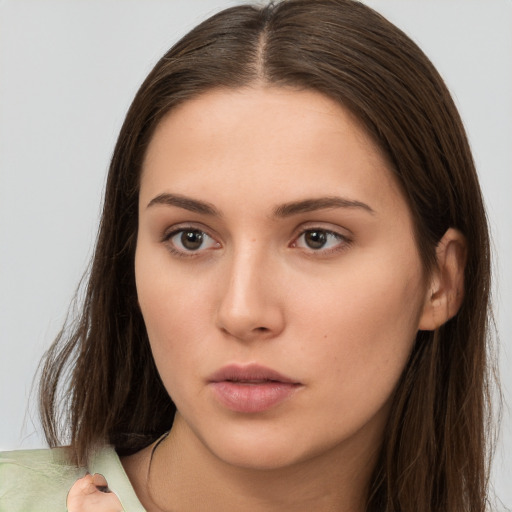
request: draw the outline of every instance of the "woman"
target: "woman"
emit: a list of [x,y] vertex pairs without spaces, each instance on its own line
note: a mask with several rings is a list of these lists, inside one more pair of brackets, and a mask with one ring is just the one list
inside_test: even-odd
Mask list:
[[41,411],[49,445],[60,445],[59,385],[71,371],[65,408],[71,448],[3,455],[1,492],[9,510],[27,510],[35,498],[49,510],[88,510],[195,510],[482,511],[487,502],[488,364],[486,360],[489,286],[489,247],[485,214],[474,166],[460,119],[442,80],[422,52],[402,32],[368,8],[350,0],[287,1],[259,9],[246,6],[225,10],[197,27],[172,48],[154,68],[135,97],[120,134],[110,168],[100,231],[82,314],[73,329],[59,337],[47,355],[41,385]]

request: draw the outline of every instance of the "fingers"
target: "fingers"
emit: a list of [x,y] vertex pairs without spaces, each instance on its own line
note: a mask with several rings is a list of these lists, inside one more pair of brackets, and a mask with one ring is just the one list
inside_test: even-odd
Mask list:
[[107,482],[103,475],[97,473],[93,475],[88,473],[83,477],[76,481],[70,491],[74,495],[90,495],[95,493],[99,491],[105,493],[111,492],[108,488]]
[[99,474],[86,474],[85,476],[77,480],[68,493],[67,502],[67,507],[69,512],[123,512],[123,508],[117,495],[109,490],[107,482],[103,475]]
[[108,489],[108,485],[106,480],[103,475],[99,474],[100,473],[95,473],[92,477],[92,479],[93,483],[98,490],[102,492],[112,492]]
[[87,474],[82,478],[76,481],[70,491],[74,494],[83,495],[88,495],[92,494],[97,491],[95,484],[94,486],[93,475]]

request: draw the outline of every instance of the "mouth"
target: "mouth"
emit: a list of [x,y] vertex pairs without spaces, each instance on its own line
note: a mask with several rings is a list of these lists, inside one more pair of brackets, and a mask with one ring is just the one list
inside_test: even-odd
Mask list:
[[272,382],[278,382],[290,384],[299,384],[301,383],[281,374],[274,370],[257,364],[243,365],[237,365],[233,364],[224,367],[212,374],[208,380],[211,382],[223,382],[228,381],[249,384],[256,384]]
[[265,411],[278,405],[292,397],[298,389],[302,387],[302,383],[281,374],[272,369],[254,364],[249,365],[229,365],[212,374],[208,380],[209,386],[220,405],[236,412],[245,413],[256,413]]

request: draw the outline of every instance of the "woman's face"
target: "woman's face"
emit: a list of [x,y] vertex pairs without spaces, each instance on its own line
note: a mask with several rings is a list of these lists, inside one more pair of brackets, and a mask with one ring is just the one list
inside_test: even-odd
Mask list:
[[422,314],[426,293],[426,281],[415,242],[410,212],[386,161],[347,109],[317,92],[258,87],[235,90],[214,90],[182,104],[160,123],[149,146],[142,172],[139,209],[140,221],[135,262],[138,297],[158,371],[178,410],[177,420],[202,447],[228,463],[246,467],[273,468],[335,453],[356,459],[377,449],[388,413],[390,399],[410,353]]

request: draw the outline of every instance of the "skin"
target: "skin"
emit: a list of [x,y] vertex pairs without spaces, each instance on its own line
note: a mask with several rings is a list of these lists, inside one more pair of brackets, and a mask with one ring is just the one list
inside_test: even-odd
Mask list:
[[[141,179],[138,234],[135,267],[138,296],[158,371],[178,410],[170,436],[157,447],[148,477],[150,447],[122,461],[146,510],[213,511],[362,511],[369,479],[381,441],[392,395],[409,356],[418,328],[434,328],[453,312],[442,307],[443,271],[425,277],[415,242],[410,211],[385,159],[354,117],[339,104],[316,92],[257,86],[236,90],[213,90],[183,104],[161,121],[148,148]],[[232,412],[218,401],[207,380],[214,371],[230,364],[259,363],[301,383],[289,399],[261,413]],[[311,211],[284,211],[283,204],[336,196],[352,202],[352,206],[317,207]],[[453,265],[449,284],[458,286],[460,251],[453,249],[457,236],[450,232],[439,253]],[[210,204],[217,214],[189,211],[190,203],[154,200],[166,193]],[[180,230],[204,233],[202,246],[192,251],[182,246]],[[308,246],[314,229],[325,236],[325,247]]]
[[67,508],[68,512],[123,512],[124,510],[116,494],[108,490],[108,485],[104,477],[99,474],[88,474],[76,481],[70,490],[67,499]]

